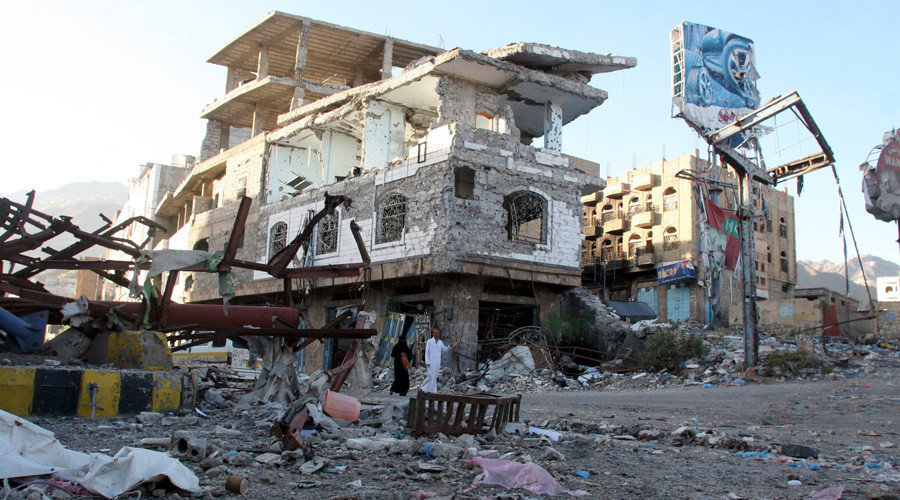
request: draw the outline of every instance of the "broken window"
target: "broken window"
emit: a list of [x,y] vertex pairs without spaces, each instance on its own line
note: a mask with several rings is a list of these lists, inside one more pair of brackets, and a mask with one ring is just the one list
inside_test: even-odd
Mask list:
[[545,243],[546,237],[544,228],[545,206],[545,199],[538,194],[528,191],[520,191],[510,194],[504,201],[504,207],[507,211],[508,217],[507,230],[509,239],[534,243]]
[[405,226],[405,220],[407,205],[407,201],[406,197],[397,193],[390,193],[384,197],[379,205],[378,223],[376,239],[376,243],[382,243],[395,241],[399,241],[402,237]]
[[287,245],[287,237],[288,227],[285,222],[277,222],[270,228],[269,239],[269,259],[270,259]]
[[678,209],[678,200],[677,193],[675,189],[670,187],[664,191],[663,198],[663,207],[664,211],[673,211]]
[[787,255],[785,251],[782,251],[781,254],[780,265],[781,263],[781,271],[787,273],[789,272],[789,260]]
[[782,237],[788,237],[788,229],[786,221],[784,217],[779,218],[779,236]]
[[506,132],[505,119],[497,117],[490,113],[486,112],[478,112],[475,116],[475,127],[478,129],[482,129],[497,132]]
[[338,248],[339,220],[338,214],[335,212],[324,216],[318,223],[317,250],[318,254],[324,254],[336,252]]
[[474,198],[475,173],[473,169],[468,167],[460,167],[455,169],[455,194],[457,198],[473,200]]
[[664,231],[663,242],[663,250],[673,250],[677,249],[678,244],[678,240],[677,229],[674,227],[669,227]]

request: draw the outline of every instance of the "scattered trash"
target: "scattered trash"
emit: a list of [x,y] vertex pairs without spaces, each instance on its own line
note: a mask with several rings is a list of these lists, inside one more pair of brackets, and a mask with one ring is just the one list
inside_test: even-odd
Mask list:
[[579,470],[577,469],[573,471],[575,475],[583,479],[588,479],[590,476],[589,472],[584,470]]
[[236,476],[231,476],[226,479],[225,486],[226,490],[230,492],[239,494],[244,495],[249,489],[249,482],[246,477]]
[[472,490],[479,484],[499,485],[509,489],[522,488],[534,494],[544,494],[553,495],[561,493],[566,493],[573,496],[587,495],[587,492],[579,490],[575,491],[566,490],[542,467],[533,463],[525,464],[513,461],[501,459],[489,459],[481,457],[473,457],[468,461],[482,467],[484,473],[478,476],[472,486]]
[[[839,486],[834,486],[820,491],[811,496],[809,500],[838,500],[842,499],[844,488]],[[874,498],[873,496],[868,498]]]

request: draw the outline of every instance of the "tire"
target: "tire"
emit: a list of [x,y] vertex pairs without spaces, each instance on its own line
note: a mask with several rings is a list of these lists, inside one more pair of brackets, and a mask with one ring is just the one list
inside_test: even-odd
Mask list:
[[713,105],[715,100],[715,89],[713,80],[708,70],[705,68],[700,68],[697,80],[698,93],[701,103],[705,106]]
[[742,41],[738,39],[732,39],[725,46],[722,56],[722,67],[727,90],[734,92],[752,107],[759,105],[755,90],[755,83],[750,77],[752,69],[752,54],[748,46]]

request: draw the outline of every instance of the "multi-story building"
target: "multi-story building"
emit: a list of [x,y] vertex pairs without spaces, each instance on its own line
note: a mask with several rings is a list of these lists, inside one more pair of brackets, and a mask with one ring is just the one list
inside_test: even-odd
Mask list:
[[[725,322],[740,321],[741,285],[738,274],[725,270],[718,281],[720,306],[714,308],[707,289],[710,282],[701,252],[701,192],[710,197],[708,188],[676,174],[682,170],[736,184],[736,179],[727,169],[712,165],[698,157],[696,152],[692,155],[686,155],[670,160],[662,160],[608,179],[606,188],[583,198],[585,235],[582,254],[585,284],[603,298],[611,300],[634,300],[646,303],[657,312],[661,320],[682,321],[691,318],[702,321],[709,321],[718,309],[719,320]],[[755,193],[752,205],[758,215],[754,226],[757,276],[757,294],[760,299],[789,296],[796,282],[796,264],[794,234],[793,198],[784,191],[768,188]],[[659,284],[660,272],[686,261],[691,272],[683,272],[680,281]],[[732,211],[737,206],[736,191],[726,189],[719,196],[721,206]]]
[[[167,194],[176,189],[192,169],[196,161],[195,157],[188,155],[173,155],[171,165],[149,162],[139,166],[137,175],[128,181],[128,194],[122,208],[117,212],[113,223],[117,224],[134,217],[144,217],[157,223],[166,228],[167,232],[157,231],[151,236],[148,226],[141,224],[132,224],[125,229],[121,236],[140,245],[146,243],[145,249],[149,250],[167,245],[176,225],[175,218],[157,216],[156,208]],[[127,300],[129,292],[126,288],[117,286],[107,280],[102,293],[105,300]],[[118,251],[112,250],[107,252],[107,258],[114,260],[128,260],[130,256]]]
[[[323,207],[325,194],[345,195],[353,201],[319,223],[308,248],[295,265],[347,264],[361,260],[350,227],[357,223],[372,260],[368,278],[316,278],[293,286],[309,293],[295,297],[312,323],[321,325],[341,307],[362,302],[378,316],[377,329],[405,331],[424,314],[430,314],[449,338],[460,343],[460,366],[472,366],[480,354],[479,341],[537,321],[552,313],[558,293],[581,284],[582,196],[603,187],[595,165],[562,154],[562,126],[604,103],[607,93],[589,85],[592,75],[634,67],[635,59],[562,49],[541,44],[517,43],[483,52],[441,49],[274,11],[216,52],[208,61],[227,68],[225,94],[202,112],[209,122],[199,161],[183,181],[157,205],[156,215],[175,222],[168,248],[220,250],[224,247],[242,195],[254,199],[238,259],[265,263],[303,228],[310,213]],[[257,304],[281,301],[284,283],[260,271],[234,269],[235,303]],[[219,301],[216,276],[197,274],[185,277],[184,300],[192,302]],[[335,343],[307,348],[306,370],[331,366],[341,346]],[[542,137],[541,148],[531,145]]]

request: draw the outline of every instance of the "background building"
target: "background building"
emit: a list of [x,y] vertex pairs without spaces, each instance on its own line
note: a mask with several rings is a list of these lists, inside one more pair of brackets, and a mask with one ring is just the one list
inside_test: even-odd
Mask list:
[[[728,169],[711,165],[693,153],[629,171],[619,176],[607,178],[607,186],[602,191],[583,197],[585,234],[582,256],[585,285],[602,298],[610,300],[633,300],[645,302],[658,313],[661,320],[680,321],[691,319],[707,322],[714,316],[707,290],[710,282],[700,250],[701,234],[701,191],[709,195],[707,189],[688,179],[676,177],[677,172],[687,170],[703,176],[736,183],[736,179]],[[754,194],[752,205],[757,217],[755,225],[757,272],[757,294],[760,299],[789,297],[796,283],[796,260],[793,199],[786,191],[764,188]],[[719,282],[720,321],[727,323],[741,321],[741,274],[725,269]],[[720,206],[733,211],[739,202],[727,188],[720,196]],[[661,269],[681,274],[666,284],[660,284]]]

